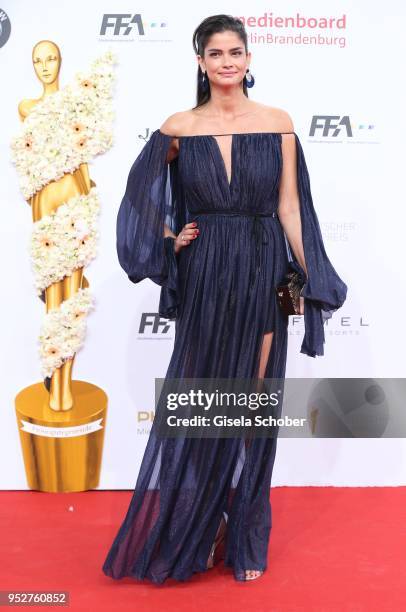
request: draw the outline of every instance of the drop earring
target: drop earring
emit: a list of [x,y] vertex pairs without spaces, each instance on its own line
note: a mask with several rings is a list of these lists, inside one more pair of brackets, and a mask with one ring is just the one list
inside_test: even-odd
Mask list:
[[245,77],[246,79],[246,84],[247,88],[251,88],[254,86],[255,82],[254,76],[252,74],[249,69],[250,68],[247,68]]
[[202,71],[202,76],[201,81],[202,91],[206,93],[207,92],[209,87],[208,80],[205,74],[206,73]]

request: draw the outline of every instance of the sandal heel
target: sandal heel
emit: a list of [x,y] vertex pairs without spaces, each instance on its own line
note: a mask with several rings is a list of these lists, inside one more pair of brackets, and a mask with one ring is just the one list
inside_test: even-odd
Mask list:
[[224,558],[225,554],[225,542],[226,528],[226,524],[222,522],[219,527],[217,535],[211,549],[207,563],[207,569],[210,569],[214,567],[214,565]]

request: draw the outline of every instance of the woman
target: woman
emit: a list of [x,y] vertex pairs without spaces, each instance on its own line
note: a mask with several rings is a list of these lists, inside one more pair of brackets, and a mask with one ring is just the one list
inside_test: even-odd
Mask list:
[[[292,264],[302,272],[304,283],[301,311],[305,319],[305,332],[301,352],[312,357],[323,354],[323,321],[344,303],[347,289],[327,258],[313,205],[303,152],[287,112],[250,101],[246,91],[252,77],[248,72],[251,56],[247,49],[247,36],[241,21],[223,14],[206,18],[194,32],[194,46],[198,61],[198,106],[170,117],[154,132],[132,167],[117,221],[117,246],[120,263],[134,283],[147,277],[162,286],[159,307],[160,316],[177,320],[174,348],[166,378],[283,378],[285,374],[288,319],[277,305],[275,290],[289,267],[288,253],[293,250]],[[258,578],[267,567],[267,550],[271,526],[270,487],[277,438],[255,439],[159,439],[156,430],[158,407],[129,510],[103,565],[103,572],[116,579],[126,576],[162,583],[169,577],[184,581],[196,572],[212,567],[220,540],[225,537],[225,565],[233,568],[235,580],[242,581]]]

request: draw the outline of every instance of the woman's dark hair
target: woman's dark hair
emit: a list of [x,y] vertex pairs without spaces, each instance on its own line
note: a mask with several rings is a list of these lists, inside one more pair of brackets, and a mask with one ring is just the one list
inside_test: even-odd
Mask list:
[[[247,35],[243,22],[241,20],[230,15],[221,14],[208,17],[201,22],[194,32],[192,42],[195,53],[203,57],[205,48],[211,36],[216,33],[227,31],[233,31],[238,35],[244,44],[246,53],[248,52]],[[196,108],[206,103],[211,98],[210,85],[206,74],[206,87],[202,82],[203,73],[199,64],[197,74],[197,81]],[[246,79],[244,76],[243,83],[243,92],[248,98]]]

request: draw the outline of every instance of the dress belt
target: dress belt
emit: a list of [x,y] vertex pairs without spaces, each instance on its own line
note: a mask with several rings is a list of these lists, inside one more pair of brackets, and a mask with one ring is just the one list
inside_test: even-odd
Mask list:
[[[202,214],[212,214],[238,216],[245,216],[253,218],[253,227],[252,232],[255,240],[256,248],[256,275],[260,269],[260,260],[259,251],[260,243],[264,244],[268,244],[266,228],[261,220],[261,217],[277,217],[277,212],[275,211],[269,213],[257,211],[244,211],[232,209],[221,210],[217,209],[201,209],[193,212],[191,216],[193,217]],[[260,232],[261,228],[262,230],[262,242]],[[251,279],[253,284],[255,277]]]

